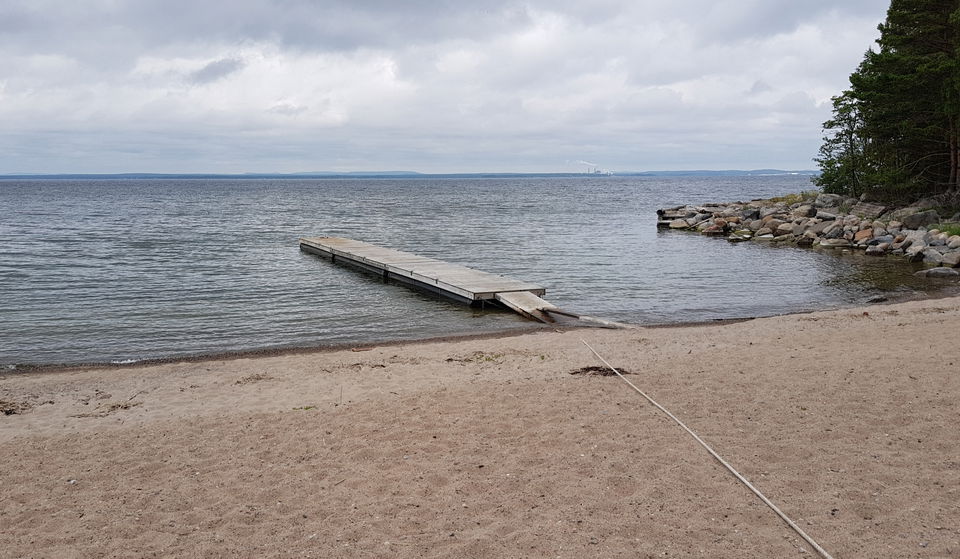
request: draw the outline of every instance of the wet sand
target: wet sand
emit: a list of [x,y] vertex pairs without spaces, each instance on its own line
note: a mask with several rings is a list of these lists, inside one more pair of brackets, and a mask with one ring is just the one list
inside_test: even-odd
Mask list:
[[271,557],[814,557],[814,551],[678,427],[616,377],[570,373],[602,364],[581,342],[581,338],[698,433],[835,557],[960,557],[960,297],[707,325],[627,330],[538,331],[527,334],[237,358],[10,374],[0,377],[0,402],[11,415],[0,415],[0,557],[266,556]]

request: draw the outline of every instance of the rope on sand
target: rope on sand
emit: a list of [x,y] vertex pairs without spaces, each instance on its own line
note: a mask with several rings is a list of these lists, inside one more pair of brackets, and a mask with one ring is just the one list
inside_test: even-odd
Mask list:
[[831,555],[806,533],[763,494],[749,481],[737,471],[705,442],[679,419],[623,376],[617,369],[612,366],[595,350],[585,340],[581,339],[582,343],[613,372],[650,403],[668,416],[688,433],[702,446],[722,465],[758,497],[825,559],[833,559]]

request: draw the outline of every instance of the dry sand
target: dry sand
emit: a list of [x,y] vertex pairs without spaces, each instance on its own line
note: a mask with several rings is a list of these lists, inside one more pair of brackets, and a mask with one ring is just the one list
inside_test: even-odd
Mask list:
[[615,377],[569,374],[600,363],[579,340],[583,339],[697,432],[836,557],[960,557],[960,297],[761,319],[725,325],[625,330],[578,330],[349,350],[119,368],[12,374],[0,377],[0,399],[13,414],[0,417],[0,557],[790,557],[815,557],[815,552],[678,427]]

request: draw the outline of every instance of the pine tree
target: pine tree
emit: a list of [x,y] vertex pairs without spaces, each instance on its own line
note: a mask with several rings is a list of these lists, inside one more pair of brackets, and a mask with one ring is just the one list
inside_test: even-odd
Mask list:
[[834,99],[834,117],[823,124],[828,132],[818,158],[823,173],[816,182],[827,191],[856,195],[867,193],[880,198],[912,198],[956,188],[960,182],[960,140],[960,74],[958,32],[960,25],[960,0],[892,0],[885,23],[879,26],[878,49],[867,51],[861,64],[850,77],[851,88]]

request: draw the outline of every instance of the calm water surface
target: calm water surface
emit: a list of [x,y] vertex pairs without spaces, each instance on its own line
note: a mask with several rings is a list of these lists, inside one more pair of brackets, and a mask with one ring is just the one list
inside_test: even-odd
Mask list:
[[372,278],[299,251],[298,236],[333,235],[359,239],[546,285],[548,300],[571,311],[636,323],[657,323],[768,315],[856,303],[880,291],[910,289],[910,267],[895,259],[870,259],[805,250],[729,243],[692,234],[656,231],[654,209],[671,204],[752,199],[810,189],[809,178],[800,176],[722,178],[602,177],[352,179],[0,180],[0,365],[121,361],[229,351],[404,339],[522,327],[529,324],[509,312],[479,311]]

